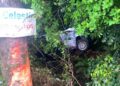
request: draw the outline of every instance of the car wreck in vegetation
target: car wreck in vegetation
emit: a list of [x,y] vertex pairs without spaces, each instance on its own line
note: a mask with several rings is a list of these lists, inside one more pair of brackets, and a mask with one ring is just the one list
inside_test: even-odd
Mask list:
[[80,36],[75,33],[75,29],[73,28],[69,28],[66,30],[62,32],[64,33],[60,34],[60,36],[61,40],[66,47],[72,49],[79,49],[80,51],[84,51],[88,49],[89,45],[89,43],[88,39],[83,36]]
[[[35,11],[35,15],[33,15],[37,20],[37,34],[31,42],[29,47],[31,51],[29,52],[32,71],[33,86],[120,86],[120,40],[120,4],[120,0],[0,0],[0,6],[10,7],[7,5],[10,4],[13,8],[19,5],[19,1],[23,1],[26,5],[25,8],[30,7]],[[12,52],[12,56],[8,55],[9,58],[20,54],[16,52],[14,54],[13,51],[21,51],[23,52],[27,49],[18,49],[21,47],[13,47],[10,51]],[[10,44],[9,40],[6,44],[0,43],[2,50],[3,44],[5,45],[3,49],[9,50],[7,48]],[[10,14],[10,19],[15,18],[20,15]],[[1,75],[0,78],[0,86],[3,86],[1,80]],[[1,4],[3,2],[5,2],[5,6]],[[11,26],[10,29],[6,28],[3,30],[7,29],[11,31]],[[18,80],[22,78],[17,76]],[[85,34],[83,35],[75,35],[77,34]],[[4,23],[1,19],[1,24]],[[18,73],[15,72],[15,75],[18,75]],[[43,33],[40,36],[39,33]],[[4,62],[7,62],[6,58]],[[25,69],[29,69],[26,66]],[[14,81],[17,78],[13,78]],[[23,80],[27,80],[24,77]],[[13,4],[17,2],[18,4]],[[24,8],[25,7],[21,6],[20,7]],[[2,30],[1,32],[0,36],[2,34]],[[16,67],[15,65],[11,67]],[[17,84],[13,86],[18,86]],[[7,73],[6,77],[9,74]],[[15,17],[11,16],[14,15]],[[72,28],[69,27],[76,27]],[[25,75],[24,73],[21,74]],[[29,86],[31,85],[26,85]]]

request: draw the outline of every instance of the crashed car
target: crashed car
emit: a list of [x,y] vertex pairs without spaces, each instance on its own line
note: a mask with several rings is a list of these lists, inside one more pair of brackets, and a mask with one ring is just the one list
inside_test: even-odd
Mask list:
[[88,49],[89,45],[89,43],[88,39],[83,36],[76,35],[75,30],[74,28],[68,28],[68,29],[63,31],[60,35],[61,40],[64,45],[68,48],[73,49],[79,49],[80,51],[84,51]]

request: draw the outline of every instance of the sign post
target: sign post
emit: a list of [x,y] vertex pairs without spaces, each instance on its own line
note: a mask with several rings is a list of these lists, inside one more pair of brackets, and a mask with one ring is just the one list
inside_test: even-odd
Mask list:
[[[18,8],[21,7],[21,4],[19,0],[0,0],[0,5],[3,7],[0,7],[0,42],[0,56],[2,68],[2,73],[3,77],[6,82],[6,86],[32,86],[32,81],[30,69],[30,64],[28,51],[27,38],[27,37],[31,36],[35,34],[35,23],[36,23],[34,18],[33,17],[29,17],[33,14],[34,14],[33,10],[29,9]],[[11,6],[11,3],[7,3],[7,2],[14,2]],[[6,2],[7,4],[6,6]],[[17,9],[16,7],[17,5]]]

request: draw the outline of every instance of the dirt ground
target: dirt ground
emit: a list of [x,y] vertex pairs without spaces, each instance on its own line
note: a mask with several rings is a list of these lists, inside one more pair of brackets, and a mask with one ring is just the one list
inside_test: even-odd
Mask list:
[[31,70],[32,74],[33,86],[65,86],[63,82],[59,79],[58,78],[54,78],[51,74],[51,72],[47,69],[31,68],[32,72]]

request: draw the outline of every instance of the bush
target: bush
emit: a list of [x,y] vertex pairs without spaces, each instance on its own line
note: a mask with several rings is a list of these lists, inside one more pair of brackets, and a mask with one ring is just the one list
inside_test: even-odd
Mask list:
[[100,57],[96,59],[90,60],[89,65],[92,65],[90,66],[89,67],[89,72],[91,76],[91,80],[93,80],[89,83],[87,83],[87,86],[119,86],[120,84],[120,73],[119,75],[120,68],[120,64],[119,66],[118,61],[115,61],[115,60],[112,56],[108,55],[104,58]]

